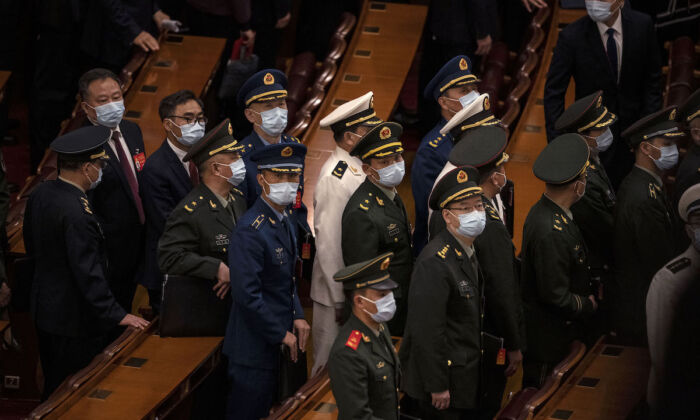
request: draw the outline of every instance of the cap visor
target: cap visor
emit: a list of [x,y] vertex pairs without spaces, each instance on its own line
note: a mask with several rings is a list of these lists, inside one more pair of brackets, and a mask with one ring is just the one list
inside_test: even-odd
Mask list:
[[394,281],[390,279],[388,279],[376,284],[369,287],[370,288],[377,290],[392,290],[399,287],[399,285]]

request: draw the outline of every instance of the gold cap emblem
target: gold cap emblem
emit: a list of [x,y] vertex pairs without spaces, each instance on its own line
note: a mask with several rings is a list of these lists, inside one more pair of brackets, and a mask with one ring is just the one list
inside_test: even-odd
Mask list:
[[389,127],[385,127],[381,129],[380,134],[380,139],[384,140],[390,137],[391,137],[391,131]]
[[232,135],[233,132],[232,127],[229,121],[228,127],[228,131],[229,135]]
[[483,104],[483,109],[485,110],[489,110],[490,108],[490,101],[488,96],[487,95],[484,99]]
[[387,269],[389,267],[390,263],[390,258],[387,257],[382,263],[381,262],[380,268],[382,271]]
[[282,148],[281,155],[283,157],[287,157],[291,156],[293,152],[291,147],[289,146],[288,146],[283,149]]
[[467,173],[463,170],[460,170],[457,175],[457,179],[458,183],[463,183],[467,181],[468,181],[468,177]]
[[675,121],[677,110],[675,109],[673,109],[670,114],[669,116],[669,120],[673,121],[674,119]]
[[468,69],[468,64],[465,58],[461,58],[460,63],[459,61],[459,66],[460,70],[464,70],[463,71]]
[[273,75],[270,73],[266,73],[264,77],[263,81],[265,85],[269,85],[273,84],[275,80],[274,79]]

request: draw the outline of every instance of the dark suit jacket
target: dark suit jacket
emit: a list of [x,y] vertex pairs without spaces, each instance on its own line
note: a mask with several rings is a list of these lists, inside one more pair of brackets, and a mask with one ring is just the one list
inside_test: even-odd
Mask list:
[[[104,231],[108,264],[107,277],[113,292],[118,295],[118,290],[134,282],[143,262],[143,236],[144,226],[140,223],[137,209],[128,183],[119,161],[112,148],[106,143],[105,149],[109,158],[104,169],[101,183],[88,193],[96,215]],[[124,119],[119,126],[128,148],[127,152],[130,158],[145,151],[141,131],[138,125]],[[140,177],[140,172],[136,170],[137,181]]]
[[555,122],[563,112],[565,95],[571,76],[575,82],[575,97],[579,99],[602,89],[604,106],[620,118],[612,127],[616,139],[609,150],[601,154],[601,159],[613,184],[616,188],[632,166],[633,158],[627,146],[618,135],[638,119],[660,109],[662,104],[661,89],[661,60],[655,31],[650,17],[630,9],[623,9],[622,16],[623,44],[619,83],[614,80],[603,42],[595,22],[586,16],[567,26],[560,32],[549,69],[545,86],[544,101],[547,134],[549,142],[559,134],[554,128]]
[[145,227],[145,251],[144,272],[138,283],[150,289],[160,289],[163,277],[158,265],[157,255],[158,241],[163,233],[167,218],[176,206],[192,189],[192,182],[182,163],[169,145],[166,140],[148,159],[141,174],[140,185],[140,190],[146,218]]
[[86,3],[85,19],[81,49],[93,59],[110,66],[114,69],[119,70],[127,63],[132,42],[139,33],[144,30],[150,32],[154,37],[158,38],[158,30],[153,19],[153,14],[160,9],[156,0],[92,0]]

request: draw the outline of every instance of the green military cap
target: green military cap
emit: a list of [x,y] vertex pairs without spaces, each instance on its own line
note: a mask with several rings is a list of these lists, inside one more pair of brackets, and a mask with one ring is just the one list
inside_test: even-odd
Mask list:
[[230,120],[227,118],[203,136],[203,138],[193,145],[183,159],[183,161],[187,161],[191,160],[197,165],[199,165],[213,156],[219,153],[227,153],[237,152],[239,153],[243,151],[243,144],[240,144],[237,140],[232,137],[233,132]]
[[439,210],[446,207],[450,203],[454,201],[458,201],[481,194],[482,189],[479,185],[480,179],[478,170],[471,166],[460,166],[448,172],[441,177],[431,192],[429,199],[429,207],[433,210]]
[[617,120],[617,116],[608,110],[602,103],[602,91],[600,90],[592,94],[578,100],[568,107],[555,123],[555,129],[560,131],[580,133],[592,129],[601,129],[609,126]]
[[675,138],[686,135],[680,129],[680,124],[676,121],[677,113],[677,108],[672,106],[646,116],[629,127],[622,133],[622,137],[625,138],[630,147],[634,147],[643,141],[647,141],[657,137]]
[[585,172],[588,165],[589,153],[589,148],[583,137],[577,134],[570,133],[559,136],[547,145],[539,155],[533,165],[533,173],[539,179],[550,184],[564,184],[573,180]]
[[683,105],[678,108],[677,119],[678,122],[687,124],[695,118],[700,117],[700,89],[698,89],[685,101]]
[[370,158],[380,158],[397,153],[403,152],[402,144],[399,138],[402,133],[403,129],[400,124],[392,122],[383,122],[376,126],[366,134],[360,140],[352,150],[350,154],[358,157],[362,160]]
[[681,218],[684,222],[688,222],[688,219],[692,213],[696,211],[700,211],[700,183],[692,186],[687,189],[682,195],[679,201],[678,207],[678,211]]
[[332,278],[337,282],[343,282],[343,290],[355,290],[365,288],[370,288],[378,290],[389,290],[397,288],[398,284],[390,279],[390,275],[388,271],[389,266],[394,255],[392,251],[378,256],[373,259],[351,265],[340,270]]
[[468,132],[463,135],[451,151],[448,157],[449,162],[457,166],[472,166],[478,169],[482,173],[486,172],[508,161],[509,157],[505,151],[507,144],[507,137],[504,129],[496,126],[482,126]]

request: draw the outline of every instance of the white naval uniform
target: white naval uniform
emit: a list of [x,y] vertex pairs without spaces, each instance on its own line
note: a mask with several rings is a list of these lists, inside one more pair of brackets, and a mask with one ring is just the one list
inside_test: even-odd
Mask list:
[[[321,367],[326,364],[330,350],[338,332],[339,326],[335,320],[335,307],[343,304],[345,299],[342,283],[333,281],[334,273],[345,267],[341,245],[341,222],[344,209],[350,197],[365,179],[361,161],[344,150],[336,146],[335,150],[323,165],[314,192],[314,222],[316,253],[313,268],[310,295],[313,301],[313,312],[312,331],[314,358],[313,374]],[[341,161],[348,165],[342,170],[344,166]]]

